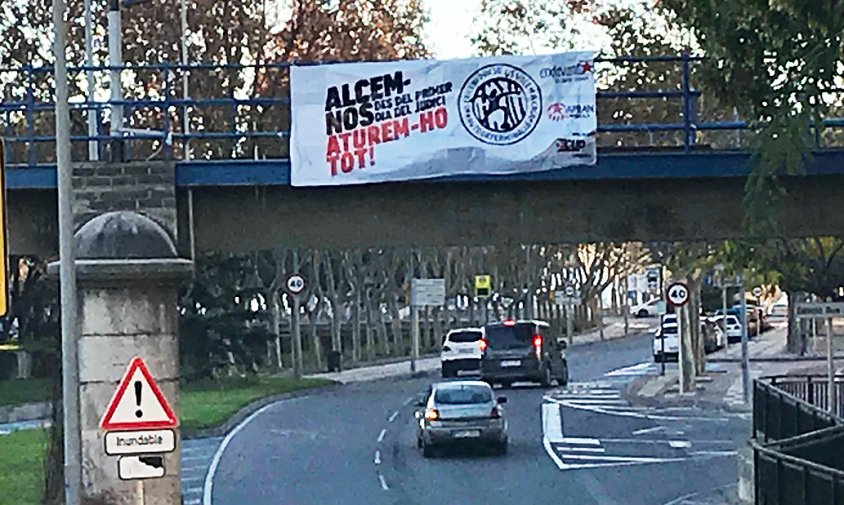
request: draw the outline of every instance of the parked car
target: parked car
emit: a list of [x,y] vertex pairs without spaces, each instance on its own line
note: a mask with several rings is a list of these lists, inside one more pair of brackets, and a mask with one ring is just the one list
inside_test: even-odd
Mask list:
[[768,315],[769,318],[775,320],[782,320],[787,319],[788,315],[789,309],[788,305],[782,304],[775,304],[770,307]]
[[630,307],[630,314],[637,318],[654,317],[658,316],[658,305],[660,301],[658,297],[647,302]]
[[507,400],[503,397],[495,398],[491,386],[485,382],[461,380],[436,384],[432,386],[429,393],[416,406],[425,408],[416,412],[415,416],[418,422],[417,439],[417,447],[421,449],[424,457],[432,457],[437,449],[449,446],[469,444],[491,447],[499,455],[506,455],[509,439],[507,431],[508,427],[502,406]]
[[654,334],[653,345],[653,354],[655,362],[660,362],[667,361],[672,358],[676,360],[679,354],[679,347],[678,328],[675,314],[670,314],[662,316],[659,326]]
[[712,319],[726,332],[727,341],[730,343],[739,342],[741,341],[741,324],[737,316],[733,315],[727,315],[726,318],[723,316],[717,316]]
[[547,388],[555,379],[560,386],[568,383],[569,375],[565,350],[567,346],[566,341],[549,335],[549,326],[547,322],[533,320],[521,321],[508,320],[503,322],[486,325],[483,330],[481,369],[481,379],[491,384],[500,384],[504,387],[508,387],[515,381],[531,381],[538,382]]
[[463,328],[449,331],[444,340],[441,352],[441,369],[443,378],[456,377],[466,372],[478,373],[480,369],[481,352],[480,343],[484,331],[480,328]]
[[701,331],[704,341],[704,351],[707,353],[711,353],[723,348],[727,345],[727,338],[723,329],[714,321],[710,318],[701,317]]

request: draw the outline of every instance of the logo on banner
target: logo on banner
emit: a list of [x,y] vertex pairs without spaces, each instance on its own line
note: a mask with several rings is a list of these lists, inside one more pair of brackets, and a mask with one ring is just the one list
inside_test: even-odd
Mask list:
[[519,68],[506,64],[491,64],[483,67],[472,73],[464,83],[459,96],[460,117],[463,125],[472,136],[484,143],[494,145],[508,145],[517,143],[530,135],[540,121],[542,110],[542,99],[540,89],[532,77]]
[[588,118],[594,114],[594,106],[577,104],[571,105],[566,105],[561,102],[554,102],[548,106],[547,110],[548,118],[553,121],[561,121],[566,118],[575,118],[573,119]]
[[593,69],[592,63],[588,61],[583,61],[573,65],[563,66],[556,65],[545,67],[540,70],[540,78],[552,78],[556,83],[565,83],[582,80],[588,78],[588,75],[592,73]]

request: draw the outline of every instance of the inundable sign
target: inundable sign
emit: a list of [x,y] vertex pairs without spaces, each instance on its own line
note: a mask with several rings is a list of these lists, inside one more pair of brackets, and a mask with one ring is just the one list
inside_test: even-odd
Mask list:
[[171,428],[177,426],[178,422],[170,406],[141,358],[135,357],[131,362],[107,408],[100,425],[102,429],[118,431],[123,430],[139,430],[157,428]]

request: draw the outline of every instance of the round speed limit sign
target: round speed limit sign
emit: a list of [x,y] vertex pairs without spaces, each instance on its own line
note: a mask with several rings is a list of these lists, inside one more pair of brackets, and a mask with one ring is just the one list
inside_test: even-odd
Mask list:
[[670,303],[676,306],[683,306],[689,301],[689,288],[684,282],[673,282],[668,287],[666,292],[668,300]]
[[305,290],[306,284],[304,277],[302,275],[295,273],[288,275],[286,279],[286,288],[289,293],[293,295],[297,295],[301,293]]

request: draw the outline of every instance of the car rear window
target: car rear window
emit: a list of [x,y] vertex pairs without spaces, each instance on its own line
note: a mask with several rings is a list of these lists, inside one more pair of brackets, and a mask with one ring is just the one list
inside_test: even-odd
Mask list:
[[513,326],[492,326],[486,328],[486,340],[489,348],[496,349],[516,349],[531,346],[535,332],[534,325],[530,324],[517,324]]
[[475,342],[481,339],[481,332],[475,331],[461,331],[450,334],[447,338],[450,342],[460,343]]
[[435,402],[444,405],[462,405],[488,403],[492,400],[491,392],[488,387],[472,385],[468,386],[441,388],[437,389],[435,395]]

